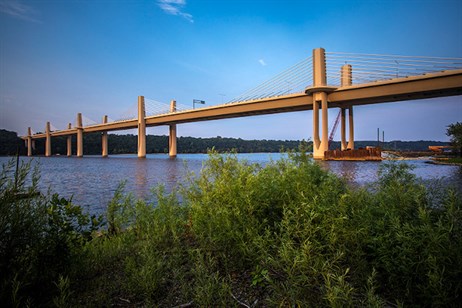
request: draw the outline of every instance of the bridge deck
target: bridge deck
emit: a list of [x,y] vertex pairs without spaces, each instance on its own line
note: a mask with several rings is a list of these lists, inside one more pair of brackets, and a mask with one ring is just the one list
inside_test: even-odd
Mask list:
[[[442,72],[388,80],[342,87],[336,89],[328,94],[329,107],[345,107],[355,105],[359,105],[401,101],[444,96],[462,95],[462,70],[452,70]],[[299,93],[280,96],[214,106],[146,117],[146,126],[154,126],[202,121],[277,113],[309,110],[313,109],[312,98],[308,89],[307,93]],[[85,133],[121,130],[137,128],[138,119],[129,120],[82,127]],[[51,132],[51,136],[65,136],[77,133],[77,128]],[[46,133],[32,135],[33,139],[46,138]],[[21,138],[26,139],[27,135]]]

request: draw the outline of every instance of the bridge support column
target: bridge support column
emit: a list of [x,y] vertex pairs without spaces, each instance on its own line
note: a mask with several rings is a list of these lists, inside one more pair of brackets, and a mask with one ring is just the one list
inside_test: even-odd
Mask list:
[[353,106],[351,106],[348,108],[349,124],[349,139],[347,147],[348,149],[353,150],[354,148],[354,123],[353,110]]
[[341,108],[341,150],[345,150],[347,149],[346,136],[346,129],[345,112],[345,108]]
[[45,156],[47,157],[51,156],[51,141],[50,126],[50,122],[47,122],[46,125],[46,134],[45,151]]
[[28,127],[27,144],[27,156],[32,156],[32,136],[31,129],[32,128]]
[[77,117],[77,157],[83,157],[83,133],[82,114],[78,112]]
[[313,98],[313,151],[314,151],[318,148],[319,148],[321,141],[319,135],[319,102],[317,101]]
[[144,96],[139,96],[138,99],[138,157],[141,158],[145,158],[146,156],[146,131],[145,110],[145,105]]
[[[347,145],[346,138],[346,125],[345,112],[346,108],[341,108],[341,149],[343,150],[350,149],[354,149],[354,136],[353,113],[353,107],[349,105],[348,110],[348,115],[349,121],[348,125],[349,131],[349,140]],[[341,71],[341,87],[352,85],[352,66],[347,64],[342,66]]]
[[[341,108],[341,149],[343,150],[350,149],[350,150],[354,149],[354,133],[353,112],[353,108],[354,107],[350,106],[347,108]],[[346,110],[348,110],[348,120],[349,139],[347,144],[346,137]]]
[[[325,51],[323,48],[313,49],[313,86],[309,91],[313,97],[313,155],[314,159],[324,159],[325,155],[324,153],[328,150],[328,108],[327,93],[333,89],[327,86],[325,55]],[[319,105],[321,105],[321,110],[322,114],[321,121],[321,137],[319,133]]]
[[[72,137],[73,136],[69,135],[67,137],[67,156],[70,157],[72,156]],[[70,130],[72,128],[72,124],[70,123],[68,123],[68,129]]]
[[[102,157],[107,157],[108,155],[108,136],[107,131],[103,131],[105,132],[102,132]],[[106,114],[103,118],[103,122],[105,125],[108,121],[108,117]]]
[[[313,157],[316,159],[324,159],[324,152],[328,150],[328,112],[327,93],[323,92],[313,93],[313,125],[314,123],[313,132]],[[321,105],[321,115],[322,113],[321,122],[321,137],[319,134],[319,105]]]
[[[169,154],[170,158],[175,158],[177,155],[177,135],[176,124],[170,124],[169,129]],[[170,112],[175,112],[176,110],[176,102],[177,101],[173,100],[170,103]]]

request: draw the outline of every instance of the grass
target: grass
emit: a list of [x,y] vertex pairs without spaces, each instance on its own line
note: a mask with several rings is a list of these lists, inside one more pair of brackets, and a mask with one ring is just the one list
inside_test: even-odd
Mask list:
[[[411,172],[407,165],[392,163],[381,169],[378,182],[362,188],[351,188],[340,178],[323,170],[303,153],[290,153],[289,158],[271,162],[264,167],[239,161],[235,154],[221,155],[212,152],[200,175],[191,177],[188,184],[167,195],[161,186],[152,191],[157,197],[157,206],[134,198],[121,186],[108,207],[105,226],[95,231],[98,221],[91,224],[89,218],[74,222],[71,228],[49,235],[60,239],[65,233],[64,242],[70,249],[63,267],[51,267],[53,274],[46,278],[48,289],[36,285],[31,289],[41,293],[41,301],[25,285],[29,278],[15,268],[1,280],[7,286],[1,298],[11,303],[65,306],[227,306],[269,307],[278,306],[361,307],[416,306],[457,306],[460,301],[462,266],[462,204],[460,196],[455,190],[445,187],[426,188]],[[17,200],[2,203],[19,210],[25,207]],[[41,197],[47,209],[53,206],[53,198]],[[23,265],[35,266],[26,250]],[[73,217],[69,211],[58,211],[64,217]],[[60,206],[73,204],[58,198]],[[11,236],[20,237],[20,233],[11,231]]]

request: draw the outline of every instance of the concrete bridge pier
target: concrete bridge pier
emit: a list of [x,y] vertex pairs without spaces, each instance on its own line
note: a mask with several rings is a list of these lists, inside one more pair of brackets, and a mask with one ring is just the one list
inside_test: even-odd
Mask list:
[[354,148],[354,121],[353,110],[353,106],[350,106],[348,110],[349,126],[349,141],[347,147],[349,149],[353,150]]
[[[70,157],[72,156],[72,137],[73,136],[69,135],[67,137],[67,156]],[[70,123],[68,123],[68,129],[71,129],[72,128],[72,124]]]
[[138,157],[141,158],[145,158],[146,156],[146,134],[145,105],[144,96],[138,96]]
[[83,132],[82,115],[83,114],[79,113],[77,115],[77,123],[76,127],[77,131],[77,157],[83,157]]
[[[177,155],[177,135],[176,124],[170,124],[169,127],[169,157],[174,159]],[[170,112],[175,112],[176,110],[176,102],[177,101],[173,100],[170,103]]]
[[341,108],[341,150],[345,150],[347,149],[346,136],[345,137],[346,129],[345,112],[346,109],[345,108]]
[[51,156],[51,135],[50,126],[50,122],[47,122],[46,124],[46,128],[45,130],[46,134],[45,151],[45,156],[47,157]]
[[[107,131],[103,131],[105,132],[102,132],[102,157],[107,157],[108,155],[108,136]],[[104,124],[108,123],[108,116],[106,115],[104,116],[103,117],[103,122]]]
[[32,138],[31,127],[28,127],[27,144],[27,156],[32,156]]
[[[312,94],[313,100],[313,159],[324,159],[325,153],[328,149],[328,107],[327,94],[336,88],[327,86],[326,69],[325,50],[322,48],[313,49],[313,86],[305,90],[308,94]],[[322,115],[320,124],[319,115],[319,111],[320,107]],[[320,136],[319,127],[321,123],[321,134]]]
[[[327,92],[319,92],[313,94],[313,155],[314,159],[324,159],[324,152],[328,150],[328,113]],[[321,137],[319,131],[319,110],[321,104],[321,112],[322,116],[321,121]]]
[[[354,134],[353,111],[353,106],[350,106],[346,108],[341,108],[341,150],[345,150],[347,149],[354,150]],[[348,86],[352,85],[352,65],[343,65],[341,69],[341,86]],[[347,144],[346,140],[346,111],[348,109],[348,120],[349,139]]]
[[[354,148],[354,133],[353,112],[353,108],[354,107],[350,106],[347,108],[341,108],[341,150],[348,150],[346,149],[353,150]],[[348,142],[347,144],[346,137],[346,110],[348,110],[348,125],[349,137]]]

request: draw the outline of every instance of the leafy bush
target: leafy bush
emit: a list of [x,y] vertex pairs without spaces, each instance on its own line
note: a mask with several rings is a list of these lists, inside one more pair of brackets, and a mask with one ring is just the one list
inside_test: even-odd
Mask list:
[[114,297],[116,291],[130,302],[163,305],[195,304],[202,306],[262,305],[267,306],[321,306],[342,307],[346,306],[435,305],[456,306],[460,292],[462,216],[460,198],[455,191],[444,187],[431,190],[424,187],[405,164],[390,164],[381,169],[378,182],[363,188],[351,188],[342,180],[321,168],[304,154],[290,154],[289,158],[271,162],[264,167],[239,161],[235,154],[225,155],[211,153],[199,176],[191,178],[190,183],[181,189],[181,198],[175,193],[166,196],[162,189],[157,190],[158,205],[151,205],[135,200],[119,191],[109,208],[108,218],[110,226],[106,235],[95,239],[87,246],[93,265],[89,271],[98,269],[103,272],[101,285],[111,284],[112,295],[99,300],[98,305]]
[[[68,301],[75,306],[289,306],[328,307],[457,306],[460,300],[462,268],[462,202],[459,194],[453,189],[437,185],[431,189],[425,186],[402,164],[384,164],[377,182],[362,188],[352,188],[343,180],[324,170],[303,153],[289,153],[289,158],[270,162],[265,166],[239,161],[235,154],[221,155],[212,152],[200,175],[191,177],[189,184],[167,195],[161,186],[153,191],[158,199],[154,205],[135,199],[120,187],[108,207],[106,229],[102,229],[88,241],[81,221],[67,222],[78,213],[67,209],[65,199],[42,196],[18,201],[27,204],[18,208],[11,207],[11,212],[23,210],[28,213],[8,214],[22,218],[8,228],[21,223],[15,230],[25,230],[24,234],[40,243],[27,250],[20,244],[14,254],[27,257],[7,262],[16,266],[2,282],[9,288],[2,295],[12,303],[25,303],[26,282],[38,282],[37,261],[44,256],[57,260],[55,264],[45,263],[53,270],[41,279],[55,290],[53,301],[58,306]],[[47,235],[54,241],[42,242],[44,226],[49,226],[50,218],[57,230],[47,227]],[[42,198],[47,210],[29,205]],[[23,264],[32,264],[26,274]],[[71,265],[71,270],[63,271],[64,265]],[[68,248],[57,250],[57,243]],[[42,247],[52,254],[44,254]],[[10,200],[6,194],[1,200]]]
[[[54,283],[65,278],[60,275],[65,275],[76,250],[81,246],[84,241],[90,239],[90,233],[98,227],[100,220],[82,213],[82,209],[75,205],[71,201],[60,197],[56,194],[41,194],[37,188],[39,177],[38,167],[31,171],[31,162],[21,164],[15,168],[15,161],[11,160],[3,166],[0,178],[0,274],[0,301],[5,305],[21,306],[26,304],[37,305],[48,304],[57,289]],[[29,180],[30,186],[25,185]]]

